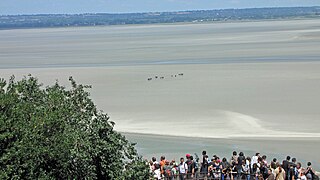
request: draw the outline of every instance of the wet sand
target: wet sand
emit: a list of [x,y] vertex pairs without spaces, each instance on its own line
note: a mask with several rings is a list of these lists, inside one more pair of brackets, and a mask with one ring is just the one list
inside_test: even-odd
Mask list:
[[[234,142],[240,148],[253,152],[258,147],[263,147],[260,152],[273,153],[281,156],[290,151],[305,160],[318,157],[317,152],[320,148],[320,120],[320,82],[320,20],[299,20],[294,21],[245,22],[237,23],[187,24],[149,25],[38,29],[0,31],[0,76],[7,79],[14,74],[17,79],[30,73],[38,77],[44,85],[53,84],[57,78],[61,84],[68,86],[67,78],[72,75],[79,83],[92,85],[91,95],[98,108],[108,113],[116,124],[116,130],[129,133],[128,137],[138,141],[138,147],[143,155],[149,156],[154,152],[161,154],[172,150],[173,155],[184,151],[180,149],[172,149],[165,145],[155,152],[149,145],[152,139],[165,143],[166,139],[174,144],[187,137],[192,137],[199,141],[205,141],[205,145],[217,140],[221,148],[231,152]],[[202,143],[192,146],[194,151],[201,152]],[[239,139],[247,145],[246,148],[238,144]],[[171,141],[171,136],[180,137]],[[142,150],[149,146],[151,150]],[[300,149],[297,144],[303,145]]]

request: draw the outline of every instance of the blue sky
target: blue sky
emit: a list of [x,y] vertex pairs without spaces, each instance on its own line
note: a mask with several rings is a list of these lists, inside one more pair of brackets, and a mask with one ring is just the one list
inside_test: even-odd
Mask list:
[[97,12],[112,13],[135,12],[172,11],[192,10],[201,9],[213,9],[236,8],[268,7],[276,7],[309,6],[320,6],[320,0],[0,0],[0,14],[36,14],[43,13],[41,14],[56,13],[93,13]]

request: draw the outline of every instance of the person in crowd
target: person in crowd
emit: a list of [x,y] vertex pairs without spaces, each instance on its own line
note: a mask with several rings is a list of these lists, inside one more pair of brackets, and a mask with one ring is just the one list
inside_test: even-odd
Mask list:
[[214,168],[214,174],[213,174],[215,179],[220,179],[221,175],[221,171],[222,167],[220,158],[217,156],[215,158],[214,166],[213,170]]
[[172,171],[173,167],[173,163],[171,163],[167,160],[166,159],[165,164],[163,168],[165,180],[173,180],[174,178]]
[[170,164],[171,165],[173,166],[172,171],[173,176],[173,180],[177,179],[177,178],[179,174],[179,168],[177,164],[173,159]]
[[182,156],[180,159],[180,163],[178,167],[179,167],[179,180],[184,180],[186,178],[186,174],[188,171],[188,167],[186,163],[185,164],[184,159]]
[[228,175],[230,174],[231,170],[231,166],[229,162],[228,162],[226,158],[223,158],[221,164],[221,170],[222,168],[221,173],[222,171],[221,176],[221,180],[225,180]]
[[288,155],[284,161],[283,159],[282,167],[287,174],[285,178],[285,180],[289,180],[289,173],[287,173],[289,170],[289,166],[291,157],[289,156]]
[[[164,156],[160,156],[160,164],[154,156],[150,161],[146,160],[145,162],[150,168],[150,172],[155,180],[193,180],[204,179],[208,180],[213,179],[218,180],[233,180],[237,179],[252,180],[285,180],[286,178],[289,180],[319,180],[317,175],[310,162],[307,163],[307,168],[303,168],[300,162],[297,162],[296,158],[291,158],[288,155],[281,165],[275,157],[268,165],[267,161],[267,157],[264,155],[260,157],[260,153],[256,153],[255,158],[257,159],[257,163],[252,164],[252,159],[249,157],[245,157],[243,152],[240,152],[238,157],[235,150],[230,160],[231,164],[225,157],[221,160],[217,155],[213,155],[213,158],[209,162],[207,152],[203,150],[202,157],[202,162],[198,164],[199,158],[195,152],[196,160],[189,154],[185,154],[186,162],[182,156],[178,165],[173,159],[170,163]],[[197,170],[199,166],[200,172],[197,171]],[[288,167],[286,172],[285,167]],[[197,172],[199,173],[197,177]]]
[[277,163],[277,167],[275,171],[276,176],[275,179],[276,180],[285,180],[286,176],[286,173],[283,167],[283,164],[281,167],[280,163]]
[[236,167],[237,169],[237,178],[240,179],[242,174],[241,175],[242,170],[242,166],[243,160],[245,163],[245,157],[243,152],[241,152],[240,151],[239,156],[237,160],[237,162],[238,162]]
[[[268,175],[269,177],[268,172],[268,163],[267,165],[265,160],[264,162],[264,158],[262,157],[260,163],[259,162],[260,166],[259,168],[260,170],[260,174],[264,177],[262,178],[267,179]],[[265,158],[266,160],[266,156]]]
[[190,167],[192,163],[191,158],[190,160],[191,155],[190,154],[186,154],[185,156],[186,160],[185,163],[186,163],[188,167],[188,171],[187,170],[186,175],[187,179],[191,178],[190,177],[190,175],[189,171],[192,169]]
[[152,160],[149,161],[150,172],[153,172],[155,169],[154,165]]
[[251,158],[248,156],[247,155],[245,166],[244,172],[246,175],[246,179],[249,180],[251,179],[252,168],[251,165]]
[[200,175],[200,165],[199,158],[196,152],[195,154],[195,158],[193,162],[194,162],[194,179],[199,179]]
[[163,170],[166,160],[165,156],[161,156],[160,159],[160,164],[159,162],[160,166],[160,170],[162,175],[164,175],[164,168]]
[[154,164],[155,169],[154,172],[154,179],[157,180],[161,180],[162,176],[161,178],[160,164],[156,163],[157,164]]
[[296,158],[292,158],[292,162],[293,166],[296,166],[297,161]]
[[304,170],[302,167],[301,163],[299,162],[297,162],[296,168],[298,175],[297,180],[300,180],[302,175],[302,173]]
[[250,179],[257,180],[258,180],[258,177],[260,173],[260,170],[258,166],[258,163],[254,163],[252,167],[252,173],[251,177],[253,177]]
[[153,164],[159,164],[159,162],[157,162],[155,157],[152,157],[152,160]]
[[289,163],[289,168],[287,174],[288,172],[288,179],[291,180],[295,180],[295,168],[293,163]]
[[238,163],[237,160],[238,160],[238,156],[236,151],[233,151],[232,156],[230,160],[230,164],[233,165]]
[[195,164],[193,158],[194,157],[189,154],[186,154],[187,161],[186,162],[186,163],[188,167],[187,175],[187,179],[190,179],[194,177],[195,171]]
[[272,163],[271,161],[270,166],[273,170],[273,171],[277,168],[276,163],[277,163],[277,159],[275,158],[273,158]]
[[268,175],[267,180],[275,180],[275,178],[274,173],[273,173],[271,168],[269,168],[268,171]]
[[268,166],[267,160],[267,156],[265,155],[262,156],[262,161],[265,166]]
[[205,155],[203,156],[203,160],[201,164],[200,176],[203,178],[205,178],[207,176],[208,172],[208,168],[209,164],[208,161],[208,157],[209,156]]
[[307,165],[307,167],[305,171],[306,176],[308,180],[313,180],[314,178],[315,172],[311,165],[312,165],[311,162],[308,162]]
[[258,160],[260,156],[260,154],[258,151],[251,159],[251,167],[252,165],[252,168],[254,163],[258,164]]
[[214,170],[215,164],[215,160],[213,157],[210,162],[208,164],[208,175],[207,173],[208,179],[214,179],[214,174],[215,168]]
[[243,160],[242,163],[241,175],[241,179],[247,179],[248,170],[246,164],[246,160]]

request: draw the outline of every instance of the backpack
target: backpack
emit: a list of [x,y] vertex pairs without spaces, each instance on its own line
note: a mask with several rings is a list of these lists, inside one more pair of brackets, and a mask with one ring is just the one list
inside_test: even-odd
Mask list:
[[192,164],[193,166],[192,161],[187,161],[186,163],[188,168],[188,172],[189,174],[192,170]]
[[194,161],[194,168],[196,172],[199,168],[199,163],[196,161]]
[[298,169],[295,167],[294,168],[294,179],[298,179],[299,173]]

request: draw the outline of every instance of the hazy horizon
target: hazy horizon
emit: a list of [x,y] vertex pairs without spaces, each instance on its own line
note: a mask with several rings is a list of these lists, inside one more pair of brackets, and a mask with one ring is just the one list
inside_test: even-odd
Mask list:
[[181,0],[164,0],[160,1],[152,0],[137,0],[133,3],[129,0],[94,0],[90,1],[80,0],[71,0],[67,1],[61,0],[30,0],[26,2],[19,0],[4,0],[0,2],[0,15],[38,14],[70,14],[93,13],[128,13],[151,12],[185,11],[190,10],[202,10],[223,9],[236,8],[234,9],[251,8],[278,7],[297,7],[316,6],[320,6],[320,1],[316,0],[281,0],[283,1],[275,0],[266,1],[254,0],[229,0],[225,1],[207,0],[187,0],[189,1]]

